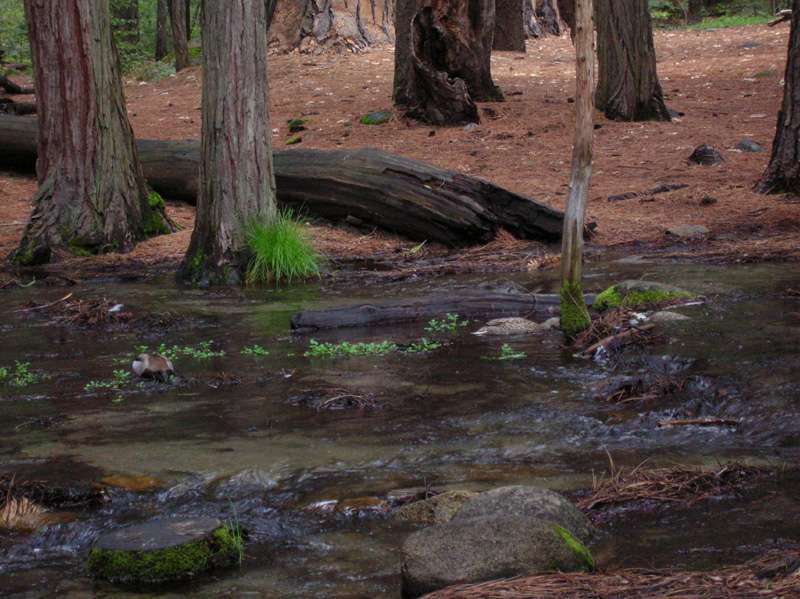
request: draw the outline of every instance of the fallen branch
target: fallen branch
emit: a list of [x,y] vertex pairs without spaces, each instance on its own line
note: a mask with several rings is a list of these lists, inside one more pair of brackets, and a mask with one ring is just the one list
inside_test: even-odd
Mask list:
[[776,14],[774,19],[767,24],[771,27],[785,21],[791,20],[792,16],[792,9],[783,9]]
[[738,420],[713,417],[701,417],[703,418],[687,419],[680,419],[661,421],[659,423],[659,427],[688,426],[731,426],[738,427],[740,423]]
[[5,73],[0,73],[0,88],[3,88],[7,93],[11,94],[30,95],[35,93],[33,87],[23,87],[9,79]]
[[607,197],[607,201],[611,202],[632,199],[638,197],[647,197],[656,195],[671,191],[688,187],[688,184],[663,184],[651,190],[642,192],[631,192]]
[[616,344],[620,341],[631,337],[640,333],[649,331],[655,328],[655,324],[648,323],[604,338],[582,351],[582,355],[590,356],[591,355],[601,348],[607,345]]
[[43,310],[50,308],[58,304],[67,300],[74,294],[70,293],[60,299],[46,304],[15,310],[15,312],[29,312]]

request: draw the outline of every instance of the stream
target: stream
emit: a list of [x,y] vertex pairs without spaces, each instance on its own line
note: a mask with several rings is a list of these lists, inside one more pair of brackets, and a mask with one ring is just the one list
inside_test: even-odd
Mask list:
[[[479,288],[556,291],[557,271],[520,275],[479,275],[362,285],[326,280],[278,288],[191,289],[163,279],[124,283],[88,283],[75,287],[32,287],[4,290],[0,296],[0,368],[26,363],[39,380],[23,387],[0,383],[0,473],[71,488],[88,488],[112,475],[152,484],[134,491],[135,485],[108,486],[108,501],[96,509],[73,509],[51,525],[29,534],[0,529],[0,596],[12,598],[164,597],[399,598],[399,546],[415,526],[394,521],[383,503],[396,489],[419,488],[485,490],[509,484],[530,484],[565,491],[588,487],[613,462],[616,467],[688,465],[711,466],[736,459],[776,466],[800,462],[800,298],[785,293],[800,288],[796,264],[690,265],[606,259],[586,266],[584,289],[597,291],[625,278],[645,278],[679,286],[706,298],[678,310],[692,320],[658,325],[664,339],[646,348],[649,355],[691,362],[687,373],[714,389],[679,392],[667,398],[616,405],[588,397],[586,391],[611,376],[607,365],[565,351],[558,334],[490,339],[470,334],[483,323],[471,322],[452,331],[425,331],[426,324],[294,334],[288,330],[289,314],[302,309]],[[734,497],[676,510],[628,513],[601,525],[601,563],[701,569],[745,561],[785,542],[800,541],[800,477],[790,468],[784,476]],[[87,578],[82,563],[97,535],[121,526],[171,514],[206,515],[241,524],[247,535],[243,565],[183,586],[144,594]],[[41,311],[20,310],[28,301],[52,302],[71,292],[79,299],[109,298],[137,317],[157,315],[148,323],[84,328],[57,322]],[[198,350],[175,357],[176,376],[170,384],[123,382],[118,389],[109,388],[117,370],[127,372],[141,345],[155,352],[160,345]],[[311,342],[418,342],[422,337],[447,344],[430,352],[342,357],[306,357]],[[658,426],[663,419],[715,417],[738,421],[739,426]],[[368,407],[331,409],[324,399],[347,393],[370,401]],[[499,361],[505,344],[524,357]]]

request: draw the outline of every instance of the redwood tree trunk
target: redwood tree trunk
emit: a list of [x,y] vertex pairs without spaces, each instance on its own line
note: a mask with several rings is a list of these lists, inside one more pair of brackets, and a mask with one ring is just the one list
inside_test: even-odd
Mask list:
[[168,0],[168,4],[171,26],[173,46],[175,57],[175,66],[176,72],[181,70],[189,66],[187,19],[186,5],[184,0]]
[[113,41],[107,0],[25,0],[25,8],[39,108],[38,189],[20,247],[13,255],[14,261],[26,265],[48,262],[54,250],[70,250],[78,254],[129,250],[142,238],[169,231],[162,204],[151,207],[138,159],[133,134],[127,118],[116,52]]
[[570,31],[573,40],[575,36],[574,29],[575,31],[575,0],[557,0],[557,4],[562,21],[566,24]]
[[596,12],[599,74],[596,101],[597,108],[604,111],[607,119],[624,121],[639,121],[648,120],[667,121],[671,120],[663,99],[663,93],[656,73],[656,59],[650,15],[647,0],[599,0]]
[[688,7],[686,15],[686,21],[687,25],[690,25],[700,23],[702,20],[702,16],[703,0],[688,0]]
[[408,108],[410,116],[437,125],[453,125],[479,121],[474,102],[502,101],[502,94],[492,81],[490,59],[494,28],[495,13],[493,0],[421,0],[418,10],[411,22],[411,36],[409,66],[396,97],[397,103]]
[[562,35],[563,31],[563,23],[560,14],[558,5],[556,0],[537,0],[535,12],[536,18],[543,34],[558,36]]
[[782,105],[778,114],[777,125],[770,162],[760,181],[755,186],[756,192],[767,193],[788,191],[796,193],[800,191],[800,120],[800,0],[792,0],[792,16],[788,52],[784,78],[785,82]]
[[492,49],[499,51],[525,52],[525,34],[523,18],[523,8],[524,0],[495,0],[495,25]]
[[276,213],[275,186],[272,157],[267,70],[267,13],[265,0],[205,0],[203,7],[202,39],[204,43],[200,182],[195,228],[178,277],[199,284],[229,284],[241,282],[250,256],[244,229],[255,220],[262,221],[273,219]]
[[156,40],[154,57],[157,62],[161,60],[168,54],[168,34],[167,30],[168,12],[167,0],[157,0],[156,29]]

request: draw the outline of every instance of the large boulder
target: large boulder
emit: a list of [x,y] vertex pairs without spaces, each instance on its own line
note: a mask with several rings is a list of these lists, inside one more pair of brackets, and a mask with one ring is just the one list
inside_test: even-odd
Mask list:
[[565,528],[581,541],[585,543],[589,541],[594,532],[593,526],[583,513],[563,496],[551,490],[537,487],[517,485],[497,488],[477,495],[467,500],[453,518],[458,520],[498,514],[512,515],[521,518],[539,519]]
[[583,514],[561,496],[548,490],[531,487],[514,486],[496,489],[470,498],[448,522],[417,531],[407,538],[401,549],[402,592],[404,598],[413,598],[446,586],[531,574],[543,571],[573,571],[594,569],[594,560],[581,542],[591,537],[592,527]]

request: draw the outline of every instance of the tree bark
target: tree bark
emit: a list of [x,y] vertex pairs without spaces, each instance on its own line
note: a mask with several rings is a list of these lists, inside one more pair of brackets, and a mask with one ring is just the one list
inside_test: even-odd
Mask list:
[[608,119],[623,121],[642,121],[646,120],[667,121],[671,120],[664,102],[662,89],[658,80],[656,69],[656,59],[650,14],[647,0],[599,0],[597,8],[597,31],[599,78],[596,97],[597,108],[603,111]]
[[[369,149],[321,151],[317,150],[293,149],[274,153],[278,205],[306,211],[310,216],[349,222],[355,218],[370,227],[379,227],[413,239],[434,241],[453,247],[462,247],[490,241],[502,228],[519,238],[555,241],[561,239],[564,214],[534,200],[490,183],[438,167],[385,152]],[[168,141],[138,140],[138,152],[147,182],[165,198],[195,203],[197,199],[200,150],[198,140]],[[36,119],[0,115],[0,163],[9,168],[29,171],[36,163]]]
[[[485,319],[511,316],[528,315],[535,312],[540,317],[547,317],[557,310],[559,305],[559,296],[554,294],[531,294],[476,291],[460,291],[456,293],[439,294],[426,297],[306,310],[293,313],[290,317],[290,325],[293,330],[301,332],[311,332],[316,330],[353,327],[369,327],[393,325],[404,322],[426,322],[433,318],[439,318],[448,313],[469,319]],[[586,301],[593,301],[594,295]]]
[[536,18],[535,11],[534,0],[523,0],[523,26],[526,36],[536,38],[542,37],[543,33],[541,26]]
[[582,261],[584,222],[591,174],[593,147],[593,112],[592,91],[594,87],[594,66],[592,8],[592,0],[575,0],[576,91],[576,117],[570,189],[567,202],[562,239],[561,282],[561,327],[566,338],[572,338],[589,327],[591,323],[582,293]]
[[785,83],[782,104],[778,115],[776,131],[769,165],[759,181],[755,186],[755,190],[761,193],[800,192],[800,152],[798,148],[800,137],[800,0],[792,0],[792,14],[789,43],[784,78]]
[[269,33],[270,47],[283,51],[290,51],[297,48],[302,52],[316,52],[324,49],[357,52],[372,46],[394,42],[393,20],[394,16],[392,0],[266,0],[274,3],[274,17]]
[[412,45],[412,21],[418,9],[418,0],[395,0],[395,43],[393,89],[393,99],[396,103],[405,85],[405,81],[411,67]]
[[184,69],[189,66],[188,39],[188,33],[186,23],[186,5],[184,0],[168,0],[168,6],[170,18],[176,73]]
[[557,4],[562,21],[566,24],[570,31],[573,41],[575,36],[575,0],[557,0]]
[[688,0],[688,6],[686,16],[686,24],[691,25],[700,23],[702,20],[702,16],[703,0]]
[[537,0],[535,12],[536,18],[543,34],[558,36],[562,35],[563,31],[563,23],[559,12],[559,8],[556,0]]
[[127,118],[116,52],[113,41],[107,0],[80,0],[72,2],[53,0],[25,0],[25,9],[40,112],[37,171],[39,187],[33,202],[31,217],[24,231],[21,246],[11,257],[18,263],[28,265],[48,262],[54,251],[92,252],[129,251],[141,239],[172,230],[160,203],[150,202],[136,151],[133,134]]
[[408,109],[408,116],[439,126],[459,125],[480,120],[474,102],[503,101],[502,92],[492,82],[490,58],[494,27],[494,3],[489,0],[481,0],[473,3],[462,0],[421,0],[419,7],[411,22],[411,37],[409,66],[396,97],[397,104]]
[[523,6],[525,0],[495,0],[495,25],[492,49],[498,51],[526,52]]
[[167,0],[157,0],[156,29],[156,40],[154,58],[157,61],[161,61],[168,53],[168,34],[167,30],[168,12]]
[[275,184],[272,159],[267,66],[267,18],[265,0],[207,0],[203,6],[202,40],[204,44],[203,71],[200,185],[195,226],[189,247],[179,270],[179,278],[198,284],[235,284],[241,282],[251,255],[246,238],[246,228],[254,222],[270,221],[276,215]]

